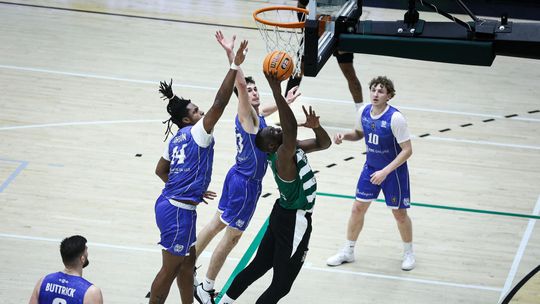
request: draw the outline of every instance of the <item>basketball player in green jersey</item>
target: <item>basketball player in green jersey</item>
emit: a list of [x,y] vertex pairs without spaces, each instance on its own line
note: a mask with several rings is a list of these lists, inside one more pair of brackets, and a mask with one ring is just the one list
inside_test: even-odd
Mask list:
[[306,122],[300,125],[314,130],[315,138],[297,141],[297,129],[298,125],[295,117],[281,93],[281,81],[277,79],[275,74],[265,75],[270,86],[279,111],[281,129],[269,126],[259,131],[255,140],[257,147],[268,154],[268,159],[277,184],[280,196],[277,200],[270,215],[269,225],[253,260],[244,270],[237,275],[220,303],[225,304],[233,303],[251,284],[265,274],[269,269],[273,268],[273,276],[271,284],[255,303],[276,303],[288,293],[302,266],[306,257],[311,230],[311,217],[316,195],[316,180],[305,154],[310,152],[327,149],[331,144],[331,140],[328,134],[319,124],[319,118],[310,107],[309,112],[303,107],[306,118]]

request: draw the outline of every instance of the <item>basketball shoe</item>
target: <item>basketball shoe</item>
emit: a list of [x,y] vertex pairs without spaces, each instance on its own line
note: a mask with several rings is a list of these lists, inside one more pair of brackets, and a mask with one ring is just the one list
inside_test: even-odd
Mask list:
[[201,304],[215,304],[214,298],[215,294],[215,290],[214,289],[208,290],[208,291],[203,288],[203,284],[201,283],[197,285],[196,289],[194,289],[194,296],[197,301]]
[[343,249],[341,249],[338,253],[334,255],[327,259],[327,265],[330,266],[338,266],[344,263],[347,263],[354,262],[355,258],[354,257],[354,252],[352,251],[347,251]]
[[415,268],[415,256],[413,252],[411,251],[409,252],[405,252],[403,256],[403,260],[402,262],[401,269],[405,271],[409,271]]

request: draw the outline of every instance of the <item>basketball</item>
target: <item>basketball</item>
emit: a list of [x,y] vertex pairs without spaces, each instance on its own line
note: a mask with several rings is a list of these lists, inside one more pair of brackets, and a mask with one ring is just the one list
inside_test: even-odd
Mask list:
[[286,52],[282,51],[274,51],[266,55],[263,64],[263,71],[265,74],[272,73],[277,73],[277,77],[282,81],[289,78],[292,74],[294,70],[294,63],[291,57]]

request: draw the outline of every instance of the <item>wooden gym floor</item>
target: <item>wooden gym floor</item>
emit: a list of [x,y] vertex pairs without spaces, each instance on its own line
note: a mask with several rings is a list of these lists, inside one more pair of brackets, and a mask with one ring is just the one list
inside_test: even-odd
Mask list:
[[[260,66],[266,51],[250,15],[258,7],[280,4],[295,5],[295,1],[244,1],[240,0],[182,1],[49,1],[0,2],[0,247],[0,297],[3,303],[26,303],[38,277],[62,269],[58,248],[61,238],[78,233],[88,237],[91,263],[83,275],[102,289],[106,303],[146,303],[144,298],[161,264],[153,207],[163,185],[153,172],[163,149],[165,106],[157,91],[159,80],[174,78],[175,91],[207,110],[227,70],[226,56],[213,37],[216,30],[250,41],[249,54],[242,69],[257,80],[264,102],[273,102]],[[496,303],[509,289],[540,262],[540,231],[536,224],[540,210],[540,104],[538,100],[540,61],[499,56],[491,68],[453,65],[356,54],[354,63],[367,100],[369,79],[381,74],[393,79],[398,92],[392,104],[400,108],[408,120],[413,139],[413,155],[409,162],[413,207],[410,212],[413,223],[417,268],[407,273],[400,270],[402,245],[391,213],[382,203],[373,203],[355,251],[357,262],[333,268],[325,266],[325,260],[342,246],[356,182],[365,156],[363,142],[347,143],[310,155],[310,163],[318,171],[319,192],[308,259],[285,303]],[[292,106],[302,121],[301,104],[312,105],[321,116],[322,123],[332,134],[351,128],[355,110],[346,84],[333,57],[316,78],[305,78],[301,87],[302,97]],[[250,226],[224,266],[215,285],[220,290],[269,213],[277,193],[272,177],[266,177],[259,207]],[[232,123],[236,102],[235,97],[215,131],[217,145],[211,189],[219,192],[235,151]],[[253,303],[269,282],[271,272],[249,288],[237,303]],[[400,18],[404,12],[365,8],[363,18],[378,20]],[[198,207],[198,229],[213,216],[218,201]],[[213,241],[198,262],[203,275],[217,240]],[[179,303],[178,289],[173,284],[168,303]],[[532,303],[539,299],[537,293],[519,303]],[[311,134],[302,130],[301,137]]]

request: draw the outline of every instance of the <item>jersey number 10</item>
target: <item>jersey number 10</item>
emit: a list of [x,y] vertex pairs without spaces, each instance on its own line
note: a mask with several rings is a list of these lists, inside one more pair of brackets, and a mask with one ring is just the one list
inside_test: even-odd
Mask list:
[[368,143],[376,145],[378,145],[379,141],[379,136],[377,134],[369,133],[368,136]]

